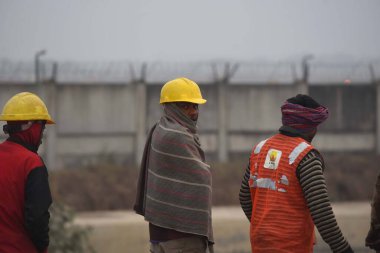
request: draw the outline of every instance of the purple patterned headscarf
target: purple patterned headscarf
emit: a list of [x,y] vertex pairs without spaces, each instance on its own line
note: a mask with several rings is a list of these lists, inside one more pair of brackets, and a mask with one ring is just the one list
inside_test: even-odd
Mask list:
[[281,106],[282,117],[282,121],[283,125],[289,126],[294,128],[302,132],[310,132],[315,130],[318,125],[325,121],[328,117],[328,108],[324,107],[325,106],[320,106],[316,108],[309,108],[298,104],[294,104],[287,101]]

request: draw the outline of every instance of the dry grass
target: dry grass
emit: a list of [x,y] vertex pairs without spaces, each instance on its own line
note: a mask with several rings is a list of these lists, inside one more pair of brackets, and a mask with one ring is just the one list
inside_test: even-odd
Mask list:
[[347,153],[345,154],[331,154],[325,155],[325,162],[326,166],[325,175],[329,191],[329,195],[332,201],[336,202],[343,201],[366,201],[371,199],[374,187],[375,187],[376,179],[379,173],[380,156],[376,156],[375,154],[353,153]]
[[51,188],[54,201],[66,204],[78,211],[99,210],[108,210],[131,209],[134,204],[136,184],[138,173],[136,168],[127,168],[118,166],[106,165],[101,165],[97,167],[80,168],[56,171],[51,172],[50,176]]
[[[134,167],[129,167],[115,166],[111,164],[81,168],[76,168],[51,172],[50,176],[52,193],[55,201],[64,203],[79,211],[131,209],[134,203],[135,198],[136,184],[138,176],[138,169]],[[332,201],[369,200],[372,195],[372,191],[374,187],[378,171],[378,165],[380,162],[380,157],[372,154],[325,154],[326,169],[325,174],[329,191],[329,195]],[[213,183],[213,202],[214,206],[239,205],[238,194],[242,177],[245,171],[247,165],[248,157],[247,157],[227,163],[222,164],[218,163],[212,163]]]

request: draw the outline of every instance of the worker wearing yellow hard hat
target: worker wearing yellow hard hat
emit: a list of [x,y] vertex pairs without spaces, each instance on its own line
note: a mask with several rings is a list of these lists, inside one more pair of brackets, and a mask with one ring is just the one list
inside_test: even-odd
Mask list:
[[207,100],[203,99],[199,86],[193,81],[189,79],[185,78],[178,78],[165,83],[161,90],[160,102],[161,104],[171,102],[188,102],[198,104],[204,104]]
[[44,163],[37,152],[42,140],[45,124],[54,124],[54,122],[49,114],[45,104],[37,95],[29,92],[21,92],[10,98],[4,106],[0,117],[0,121],[4,121],[8,122],[3,126],[4,133],[9,135],[8,139],[0,144],[0,235],[0,252],[23,252],[34,253],[47,252],[47,248],[49,244],[49,219],[50,215],[48,210],[52,202],[48,179],[48,173]]
[[32,93],[28,92],[22,92],[15,95],[4,105],[2,113],[0,116],[0,121],[18,121],[41,120],[45,120],[47,124],[54,124],[54,122],[49,114],[46,106],[42,100],[36,95]]
[[197,125],[199,110],[198,105],[206,103],[201,93],[199,86],[192,80],[183,77],[166,82],[161,89],[160,102],[163,106],[163,114],[159,122],[152,127],[147,139],[140,170],[136,201],[134,208],[137,213],[143,215],[149,223],[150,245],[151,252],[156,253],[181,252],[195,252],[204,253],[213,252],[213,233],[211,217],[211,176],[210,167],[205,160],[204,152],[201,146],[197,132]]

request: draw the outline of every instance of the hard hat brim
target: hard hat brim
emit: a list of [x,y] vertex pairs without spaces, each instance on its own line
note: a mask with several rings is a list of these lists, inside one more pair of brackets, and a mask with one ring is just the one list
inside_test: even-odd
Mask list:
[[173,101],[173,100],[168,101],[162,100],[161,99],[160,104],[174,102],[187,102],[197,104],[204,104],[208,101],[205,99],[190,99],[186,100],[177,100]]
[[45,120],[46,122],[46,124],[55,124],[54,120],[50,117],[50,115],[47,117],[44,116],[42,117],[38,115],[37,116],[25,115],[6,115],[2,114],[4,115],[0,115],[0,121],[30,121],[41,120]]

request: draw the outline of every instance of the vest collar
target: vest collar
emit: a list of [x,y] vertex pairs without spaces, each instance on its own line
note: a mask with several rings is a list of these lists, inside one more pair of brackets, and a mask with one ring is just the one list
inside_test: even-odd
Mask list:
[[310,143],[311,143],[311,140],[305,135],[296,129],[289,126],[284,125],[279,128],[279,132],[284,135],[291,137],[300,137],[306,141]]

